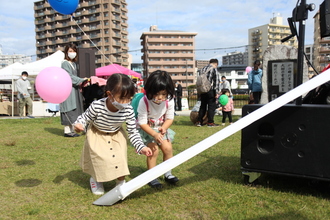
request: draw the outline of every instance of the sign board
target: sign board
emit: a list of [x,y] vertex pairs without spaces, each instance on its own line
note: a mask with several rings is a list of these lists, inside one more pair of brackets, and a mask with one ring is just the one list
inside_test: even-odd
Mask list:
[[181,100],[182,106],[182,110],[189,110],[189,107],[187,98],[182,98]]

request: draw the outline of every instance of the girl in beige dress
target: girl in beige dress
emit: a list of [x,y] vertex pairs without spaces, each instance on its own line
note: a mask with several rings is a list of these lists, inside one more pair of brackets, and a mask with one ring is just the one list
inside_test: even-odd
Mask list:
[[130,78],[126,75],[120,74],[113,74],[107,81],[105,89],[106,97],[93,102],[85,112],[77,118],[74,124],[75,130],[78,132],[86,130],[86,138],[81,158],[80,164],[84,172],[91,175],[90,182],[92,192],[97,195],[104,194],[103,182],[107,182],[116,179],[117,185],[125,183],[125,176],[130,174],[128,169],[127,156],[127,137],[122,125],[125,121],[129,139],[138,154],[143,154],[147,156],[151,156],[152,152],[149,148],[145,146],[141,139],[140,135],[136,128],[134,111],[130,103],[131,98],[135,93],[135,89],[134,84]]

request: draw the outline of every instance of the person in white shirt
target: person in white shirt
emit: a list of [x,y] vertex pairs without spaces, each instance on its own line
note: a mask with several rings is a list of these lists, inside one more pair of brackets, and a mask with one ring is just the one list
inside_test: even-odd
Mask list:
[[[141,98],[137,109],[138,111],[137,120],[138,128],[145,145],[147,145],[152,151],[152,156],[147,157],[147,166],[149,170],[156,166],[159,149],[163,152],[163,162],[173,157],[172,143],[174,139],[175,132],[170,129],[174,119],[174,94],[175,96],[174,84],[169,73],[158,70],[152,73],[151,73],[147,80],[144,88],[145,90],[145,96]],[[172,174],[170,169],[164,174],[166,183],[175,184],[180,180]],[[157,178],[147,184],[153,188],[162,188],[162,185]]]
[[221,86],[220,84],[221,90],[226,89],[230,90],[229,91],[230,96],[232,96],[232,94],[229,81],[227,80],[225,76],[222,76],[221,79]]
[[16,81],[16,86],[18,93],[17,98],[18,96],[19,104],[19,116],[22,118],[20,119],[24,118],[25,115],[23,115],[25,106],[27,106],[27,117],[30,118],[34,118],[32,115],[32,111],[33,103],[30,95],[31,87],[30,81],[27,79],[28,75],[29,74],[25,71],[24,70],[21,74],[21,78]]

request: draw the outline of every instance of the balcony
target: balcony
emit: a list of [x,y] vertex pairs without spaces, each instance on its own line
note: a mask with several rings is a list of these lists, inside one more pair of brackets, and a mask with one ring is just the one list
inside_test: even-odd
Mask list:
[[121,4],[120,0],[111,0],[111,4],[115,4],[120,6]]
[[50,48],[49,48],[44,51],[47,53],[53,53],[54,51],[54,49]]
[[56,44],[60,44],[64,43],[64,40],[62,39],[58,39],[54,42],[56,42]]
[[89,6],[89,3],[87,2],[82,2],[78,5],[80,5],[80,7],[85,7]]

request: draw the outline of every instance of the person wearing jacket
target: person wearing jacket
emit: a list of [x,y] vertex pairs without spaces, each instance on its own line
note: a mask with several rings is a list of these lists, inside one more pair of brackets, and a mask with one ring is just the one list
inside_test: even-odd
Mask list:
[[35,118],[32,116],[33,102],[30,95],[31,87],[30,81],[27,79],[28,75],[29,74],[25,71],[24,70],[21,74],[21,78],[16,81],[16,86],[18,93],[17,98],[18,96],[19,104],[19,115],[22,120],[25,116],[24,113],[24,109],[26,105],[27,107],[27,117],[30,118]]
[[75,62],[78,60],[78,57],[76,45],[72,43],[66,45],[64,52],[65,56],[64,60],[61,65],[61,68],[65,70],[69,75],[72,81],[72,89],[70,94],[68,98],[64,102],[60,103],[61,120],[61,124],[64,125],[64,137],[78,137],[79,135],[74,132],[74,128],[72,124],[75,122],[79,115],[80,115],[84,112],[83,103],[83,97],[80,91],[80,85],[89,79],[87,78],[81,78],[77,76],[77,66]]
[[263,76],[262,69],[260,69],[260,67],[261,64],[259,60],[256,60],[254,63],[254,68],[249,72],[248,77],[248,87],[251,91],[253,95],[254,100],[254,104],[259,104],[261,96],[262,90],[262,74]]

